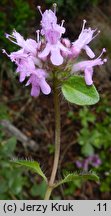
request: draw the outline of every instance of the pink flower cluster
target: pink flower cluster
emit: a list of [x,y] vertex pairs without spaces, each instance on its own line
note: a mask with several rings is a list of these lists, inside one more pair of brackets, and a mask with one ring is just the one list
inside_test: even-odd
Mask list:
[[38,54],[40,46],[40,45],[39,41],[38,43],[34,40],[30,39],[24,40],[24,39],[19,33],[14,30],[12,34],[12,36],[7,34],[6,35],[7,38],[11,41],[19,46],[20,48],[18,51],[14,52],[13,51],[10,55],[4,50],[3,49],[3,53],[7,53],[5,54],[10,58],[13,63],[14,61],[17,66],[16,72],[20,74],[20,82],[23,82],[26,78],[27,77],[29,78],[26,84],[27,87],[30,83],[32,85],[31,94],[32,96],[36,97],[40,94],[40,90],[45,94],[47,95],[48,94],[51,92],[51,88],[50,87],[46,81],[46,79],[48,75],[45,69],[43,68],[42,67],[42,63],[40,59],[38,58]]
[[[30,39],[25,40],[19,33],[14,30],[12,35],[6,34],[6,38],[20,47],[18,51],[8,54],[4,49],[3,51],[10,59],[13,63],[14,61],[17,66],[16,72],[20,74],[20,82],[22,82],[26,79],[28,79],[26,85],[32,84],[31,95],[35,97],[39,95],[41,90],[46,95],[50,93],[51,89],[49,85],[46,80],[50,75],[49,71],[50,72],[62,66],[62,71],[70,61],[72,66],[71,69],[71,73],[74,73],[78,71],[84,71],[85,81],[87,85],[92,85],[93,83],[92,77],[93,73],[93,67],[97,65],[101,65],[108,60],[106,59],[101,60],[101,56],[106,50],[104,48],[100,56],[93,60],[91,59],[95,57],[94,53],[89,46],[89,44],[100,32],[99,30],[96,34],[97,29],[93,30],[90,28],[85,28],[86,20],[83,20],[83,26],[80,34],[78,38],[75,42],[70,42],[70,40],[66,38],[62,38],[62,36],[65,32],[65,28],[63,27],[64,19],[61,23],[61,25],[57,23],[56,10],[56,4],[54,4],[54,11],[50,10],[46,10],[43,14],[39,5],[38,8],[42,16],[41,25],[41,31],[37,30],[37,41]],[[77,58],[83,49],[91,60],[83,61],[78,63],[74,63]]]

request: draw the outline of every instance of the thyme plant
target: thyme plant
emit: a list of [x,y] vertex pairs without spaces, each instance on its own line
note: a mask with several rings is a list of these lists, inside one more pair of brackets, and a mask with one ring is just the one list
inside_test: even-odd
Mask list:
[[[60,138],[61,130],[60,107],[60,91],[67,101],[74,104],[83,106],[86,105],[93,105],[99,101],[99,95],[93,83],[93,77],[94,67],[102,65],[108,60],[106,58],[102,59],[101,57],[106,51],[104,47],[99,57],[95,58],[95,54],[92,50],[89,45],[92,40],[95,39],[100,32],[95,29],[91,29],[90,27],[86,28],[86,20],[83,20],[83,24],[81,32],[76,41],[71,42],[68,38],[64,38],[63,35],[66,30],[64,26],[64,19],[59,25],[57,21],[56,10],[56,4],[53,4],[53,10],[47,10],[43,13],[40,6],[38,6],[41,16],[41,29],[36,31],[37,33],[37,40],[29,39],[25,40],[15,29],[11,35],[6,33],[6,37],[8,39],[19,47],[18,51],[8,54],[5,49],[3,51],[10,59],[13,62],[17,65],[16,71],[19,75],[19,81],[22,82],[26,80],[26,86],[31,85],[31,97],[38,97],[41,92],[46,95],[50,94],[52,90],[54,100],[55,122],[55,152],[51,175],[49,180],[45,175],[40,167],[39,163],[35,161],[29,161],[21,160],[15,161],[18,165],[23,165],[30,168],[38,174],[46,181],[47,185],[47,189],[46,194],[44,199],[50,199],[51,194],[53,190],[60,185],[67,182],[72,181],[78,178],[88,179],[93,180],[99,180],[95,173],[76,174],[78,173],[70,173],[62,179],[56,180],[56,174],[57,172],[60,154]],[[83,50],[89,58],[80,62],[79,57]],[[48,80],[50,80],[50,86],[48,81]]]

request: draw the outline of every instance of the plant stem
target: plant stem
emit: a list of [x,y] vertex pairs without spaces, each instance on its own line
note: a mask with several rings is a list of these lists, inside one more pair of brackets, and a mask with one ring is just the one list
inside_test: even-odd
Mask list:
[[55,179],[57,171],[59,159],[60,151],[60,127],[61,129],[60,124],[60,105],[59,96],[58,81],[55,75],[55,73],[53,78],[54,94],[54,102],[55,118],[55,150],[54,161],[51,175],[48,186],[45,197],[45,200],[48,200],[49,199],[53,189],[53,186]]

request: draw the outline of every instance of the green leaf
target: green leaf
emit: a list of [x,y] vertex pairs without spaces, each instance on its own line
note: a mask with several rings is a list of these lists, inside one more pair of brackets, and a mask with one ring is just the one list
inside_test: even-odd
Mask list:
[[19,165],[24,166],[25,166],[30,169],[34,172],[41,176],[47,183],[47,179],[40,167],[39,163],[35,161],[21,160],[14,160],[11,162],[13,162]]
[[4,119],[6,119],[4,120],[9,119],[8,108],[5,104],[1,103],[0,104],[0,120]]
[[94,154],[94,148],[91,144],[87,143],[85,144],[84,144],[81,150],[82,154],[87,157],[88,156],[90,156]]
[[66,81],[62,84],[62,92],[66,100],[72,103],[74,103],[78,105],[92,105],[98,102],[99,100],[99,95],[94,85],[88,86],[85,84],[84,77],[80,76],[73,76],[71,77]]
[[6,192],[7,192],[8,189],[8,185],[6,180],[2,179],[0,181],[0,194],[4,193],[3,194]]
[[77,174],[79,173],[73,173],[67,175],[67,177],[66,175],[64,179],[59,181],[59,182],[55,184],[54,188],[55,188],[62,184],[75,181],[76,180],[81,180],[79,179],[84,180],[86,180],[99,181],[99,177],[93,172],[88,172],[90,173],[83,173]]
[[11,153],[12,155],[16,147],[17,141],[15,137],[11,137],[13,138],[10,138],[2,143],[2,145],[0,145],[0,149],[1,155],[6,156],[11,156]]
[[45,181],[42,181],[39,185],[35,183],[32,187],[30,191],[32,196],[37,197],[35,196],[39,196],[43,199],[45,195],[47,187],[47,185]]

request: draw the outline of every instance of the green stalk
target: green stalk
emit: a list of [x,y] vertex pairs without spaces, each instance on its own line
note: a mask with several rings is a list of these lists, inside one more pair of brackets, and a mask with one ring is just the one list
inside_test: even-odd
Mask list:
[[54,188],[53,186],[54,184],[57,171],[59,159],[60,153],[60,133],[61,129],[60,124],[60,107],[59,92],[58,85],[59,83],[55,75],[55,73],[53,79],[54,95],[54,103],[55,119],[55,150],[54,161],[51,175],[47,189],[44,200],[49,200],[53,189]]

